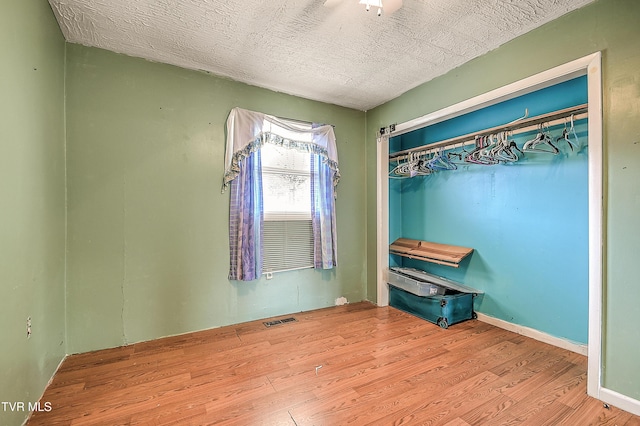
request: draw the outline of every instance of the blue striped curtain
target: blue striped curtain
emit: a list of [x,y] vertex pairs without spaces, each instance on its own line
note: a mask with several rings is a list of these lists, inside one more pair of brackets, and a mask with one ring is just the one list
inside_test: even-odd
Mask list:
[[337,241],[335,207],[335,198],[334,177],[335,173],[330,167],[327,160],[322,156],[315,154],[311,154],[311,191],[312,221],[314,244],[314,267],[317,269],[330,269],[337,266]]
[[229,234],[230,254],[230,262],[229,279],[247,281],[254,280],[260,277],[262,273],[263,233],[263,215],[262,170],[260,150],[259,149],[250,154],[239,163],[240,174],[231,182],[230,207],[230,230]]

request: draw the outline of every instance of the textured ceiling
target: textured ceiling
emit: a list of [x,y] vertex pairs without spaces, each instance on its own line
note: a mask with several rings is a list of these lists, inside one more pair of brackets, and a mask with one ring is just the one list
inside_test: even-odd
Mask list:
[[188,68],[202,70],[254,85],[311,99],[367,111],[510,40],[593,0],[405,0],[402,8],[390,15],[376,16],[375,11],[366,12],[357,0],[343,0],[333,8],[324,6],[321,0],[49,0],[67,41]]

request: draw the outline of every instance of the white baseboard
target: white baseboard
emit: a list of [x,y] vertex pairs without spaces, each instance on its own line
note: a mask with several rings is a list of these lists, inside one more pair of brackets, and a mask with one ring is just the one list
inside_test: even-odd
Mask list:
[[608,404],[612,405],[620,409],[636,415],[640,416],[640,401],[626,396],[615,391],[605,388],[600,389],[599,399],[604,402]]
[[568,350],[586,356],[588,355],[588,345],[574,342],[550,335],[546,333],[524,326],[519,325],[481,313],[477,313],[478,320],[515,333]]
[[[588,349],[587,345],[577,343],[556,337],[531,328],[515,324],[477,312],[478,320],[515,333],[522,335],[583,355],[588,356]],[[603,387],[598,388],[598,393],[595,397],[605,403],[638,416],[640,416],[640,401]]]

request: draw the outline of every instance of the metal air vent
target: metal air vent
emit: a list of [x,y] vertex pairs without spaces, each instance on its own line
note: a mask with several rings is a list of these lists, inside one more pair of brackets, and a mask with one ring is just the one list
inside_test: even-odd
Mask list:
[[293,317],[288,317],[290,318],[285,318],[277,320],[270,321],[264,322],[265,327],[270,327],[291,322],[296,322],[297,320]]

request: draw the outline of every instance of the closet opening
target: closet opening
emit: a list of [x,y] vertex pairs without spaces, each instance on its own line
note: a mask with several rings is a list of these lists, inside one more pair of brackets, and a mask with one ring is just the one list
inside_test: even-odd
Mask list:
[[[601,56],[598,52],[411,121],[382,129],[378,142],[378,254],[377,304],[383,306],[388,304],[387,270],[395,266],[414,267],[483,290],[485,294],[474,303],[479,319],[588,356],[588,394],[598,398],[600,393],[602,297],[602,141]],[[390,253],[389,245],[400,237],[474,248],[474,252],[454,268]]]

